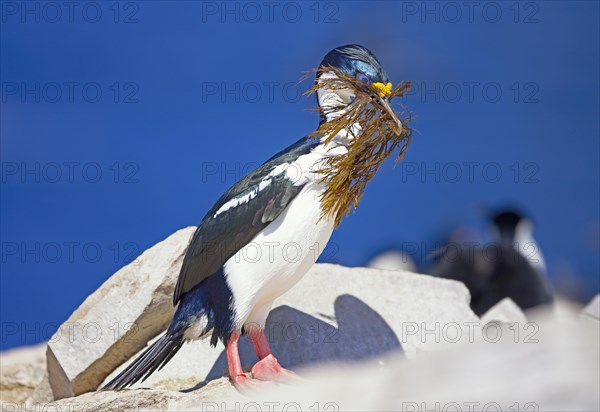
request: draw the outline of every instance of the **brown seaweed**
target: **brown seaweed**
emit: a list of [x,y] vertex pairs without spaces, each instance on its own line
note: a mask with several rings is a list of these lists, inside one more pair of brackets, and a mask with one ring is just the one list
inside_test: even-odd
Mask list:
[[[332,71],[337,77],[323,78],[306,93],[315,93],[322,88],[333,90],[346,89],[354,90],[355,98],[352,103],[338,110],[337,117],[322,124],[311,136],[320,138],[328,144],[343,130],[353,137],[346,146],[347,152],[343,154],[329,155],[322,162],[317,172],[321,174],[320,180],[327,186],[321,196],[322,217],[332,217],[337,228],[343,216],[347,215],[352,209],[356,209],[365,189],[367,182],[374,176],[381,165],[393,152],[397,150],[396,163],[404,158],[412,137],[412,130],[408,125],[411,119],[407,109],[395,113],[402,123],[401,133],[397,133],[398,126],[392,117],[378,106],[376,96],[381,89],[381,84],[376,87],[351,77],[332,67],[319,69],[320,72]],[[388,85],[389,99],[405,95],[411,88],[411,82],[400,82],[390,93]],[[356,133],[355,124],[360,125],[360,130]]]

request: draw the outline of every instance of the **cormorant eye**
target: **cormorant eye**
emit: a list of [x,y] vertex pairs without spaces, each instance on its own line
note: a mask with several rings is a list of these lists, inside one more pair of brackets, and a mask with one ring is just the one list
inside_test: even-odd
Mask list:
[[356,77],[358,80],[365,84],[370,84],[370,79],[364,74],[363,73],[359,73]]

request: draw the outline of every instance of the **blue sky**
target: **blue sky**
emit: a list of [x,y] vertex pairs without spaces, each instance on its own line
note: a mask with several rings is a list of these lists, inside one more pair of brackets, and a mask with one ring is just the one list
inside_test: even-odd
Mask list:
[[457,225],[471,225],[482,231],[482,209],[509,203],[518,205],[535,217],[536,234],[555,284],[589,297],[599,291],[600,164],[599,121],[599,3],[595,1],[481,2],[471,8],[462,2],[341,2],[237,3],[177,1],[81,2],[71,8],[60,2],[1,2],[1,229],[1,349],[46,339],[91,292],[133,257],[180,228],[196,224],[216,199],[240,177],[276,152],[316,129],[315,98],[300,96],[310,85],[310,80],[297,84],[303,73],[316,67],[328,50],[351,42],[365,45],[377,55],[393,81],[411,80],[415,91],[402,102],[414,113],[415,135],[404,164],[386,163],[371,182],[357,212],[347,217],[333,237],[325,261],[361,266],[379,249],[412,245],[417,260],[434,247],[441,235]]

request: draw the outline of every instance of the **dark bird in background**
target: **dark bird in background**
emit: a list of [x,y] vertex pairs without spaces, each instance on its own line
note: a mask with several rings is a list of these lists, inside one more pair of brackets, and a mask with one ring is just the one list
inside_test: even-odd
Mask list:
[[[230,380],[239,389],[258,384],[257,380],[284,380],[295,377],[294,373],[281,367],[271,352],[264,330],[265,322],[274,300],[298,282],[315,262],[325,247],[335,226],[333,217],[323,215],[321,197],[326,187],[321,178],[319,163],[325,158],[332,155],[343,156],[348,152],[349,143],[357,135],[342,129],[332,140],[309,136],[302,138],[277,154],[233,185],[214,205],[203,218],[189,244],[174,293],[173,304],[178,306],[167,332],[103,388],[119,390],[146,378],[169,361],[186,341],[195,340],[210,334],[213,347],[220,340],[225,344]],[[383,116],[389,116],[397,136],[402,132],[402,124],[389,105],[391,83],[377,58],[367,48],[357,45],[349,45],[334,49],[325,56],[317,73],[316,84],[337,75],[329,69],[334,68],[358,81],[363,89],[369,91],[365,98],[361,90],[320,88],[317,97],[321,113],[320,125],[337,119],[357,96],[370,100]],[[238,340],[242,334],[249,334],[259,360],[252,368],[252,380],[244,373],[238,352]],[[361,125],[350,125],[357,131]]]
[[467,246],[456,243],[447,244],[435,258],[435,264],[430,274],[463,282],[471,293],[471,307],[477,315],[481,315],[505,297],[510,297],[521,309],[529,309],[537,306],[551,303],[553,299],[551,289],[547,280],[544,260],[541,251],[533,237],[533,225],[531,220],[515,210],[502,210],[489,218],[494,239],[491,243],[475,246]]

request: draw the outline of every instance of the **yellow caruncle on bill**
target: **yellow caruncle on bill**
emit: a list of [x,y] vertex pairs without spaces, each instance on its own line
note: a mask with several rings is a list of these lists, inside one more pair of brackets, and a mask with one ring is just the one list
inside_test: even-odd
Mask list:
[[380,97],[383,98],[391,95],[392,91],[392,83],[388,82],[387,84],[384,84],[380,82],[376,82],[372,84],[373,88],[377,91]]

